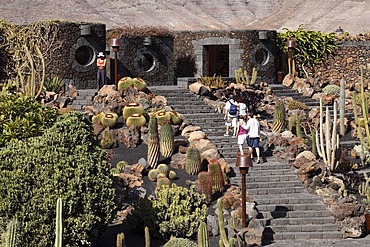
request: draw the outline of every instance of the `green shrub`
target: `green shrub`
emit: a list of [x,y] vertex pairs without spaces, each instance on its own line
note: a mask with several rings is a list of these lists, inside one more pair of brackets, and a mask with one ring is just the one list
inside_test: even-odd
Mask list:
[[327,85],[324,89],[323,87],[323,92],[326,94],[334,95],[338,97],[339,97],[340,93],[340,87],[334,84],[330,84],[332,85]]
[[19,140],[34,136],[41,135],[45,129],[49,128],[54,123],[56,118],[59,114],[56,110],[46,107],[37,102],[33,97],[29,97],[18,95],[7,95],[5,96],[0,96],[0,147],[4,145],[7,142]]
[[99,146],[97,138],[93,133],[88,119],[82,113],[72,112],[59,117],[53,126],[45,131],[43,135],[9,143],[4,147],[0,149],[0,180],[2,184],[0,188],[0,228],[4,228],[4,224],[15,216],[19,221],[19,241],[26,247],[43,246],[48,247],[53,245],[55,234],[55,224],[56,202],[59,197],[63,200],[64,232],[63,238],[66,246],[80,246],[88,243],[96,236],[103,231],[114,215],[114,200],[115,192],[113,188],[109,165],[106,160],[106,155]]
[[45,80],[44,85],[46,91],[58,93],[61,91],[63,86],[64,86],[64,82],[57,76],[54,77],[50,78],[49,78]]
[[189,189],[173,184],[170,186],[163,186],[156,189],[156,198],[153,202],[153,206],[157,213],[158,224],[159,226],[159,231],[163,236],[168,237],[172,236],[179,237],[191,237],[196,233],[201,222],[205,221],[207,210],[206,199],[204,195],[195,191],[193,187]]
[[166,247],[197,247],[198,245],[190,240],[189,239],[179,238],[172,238],[163,246]]

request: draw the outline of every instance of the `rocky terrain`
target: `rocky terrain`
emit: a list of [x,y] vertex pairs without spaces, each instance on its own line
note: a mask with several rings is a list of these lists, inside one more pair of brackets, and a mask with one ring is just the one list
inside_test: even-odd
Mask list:
[[24,24],[39,20],[62,20],[96,22],[107,24],[107,29],[128,25],[141,26],[162,26],[173,30],[240,29],[256,29],[281,30],[285,27],[293,31],[302,23],[304,28],[328,32],[334,32],[339,26],[352,35],[369,32],[370,14],[370,0],[364,0],[277,0],[256,0],[252,1],[240,0],[230,0],[226,1],[218,0],[173,0],[169,1],[163,0],[53,0],[46,1],[37,0],[0,0],[0,18],[19,24]]

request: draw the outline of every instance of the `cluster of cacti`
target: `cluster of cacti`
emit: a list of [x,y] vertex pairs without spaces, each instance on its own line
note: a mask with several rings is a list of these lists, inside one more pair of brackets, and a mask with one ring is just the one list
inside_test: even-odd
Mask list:
[[106,127],[114,127],[116,124],[118,120],[118,115],[116,113],[110,112],[109,113],[105,113],[100,116],[100,121],[101,125],[105,126]]
[[149,124],[149,135],[148,146],[147,161],[148,165],[152,168],[156,167],[158,163],[160,155],[160,145],[159,141],[158,128],[157,119],[154,117],[150,117]]
[[222,78],[222,76],[216,76],[216,74],[215,74],[211,77],[207,76],[203,77],[201,74],[200,78],[197,78],[197,82],[207,87],[209,87],[212,89],[223,89],[226,87],[225,82]]
[[279,100],[275,102],[275,108],[273,120],[273,129],[272,127],[273,132],[280,132],[285,126],[285,107],[283,101]]
[[135,77],[135,78],[128,77],[124,77],[118,81],[118,85],[117,86],[119,91],[123,91],[127,88],[130,87],[134,87],[139,91],[143,91],[147,88],[146,83],[142,78]]
[[199,227],[197,235],[198,245],[198,247],[208,247],[210,246],[209,239],[209,234],[207,224],[204,222],[202,222]]
[[236,81],[237,83],[241,83],[247,85],[252,85],[256,82],[257,76],[257,69],[254,67],[252,70],[252,74],[251,79],[247,71],[242,69],[242,68],[235,69],[235,75]]
[[[13,247],[17,246],[17,235],[18,221],[16,218],[9,222],[5,235],[5,247]],[[0,242],[1,244],[1,240]]]
[[145,126],[146,124],[146,118],[141,114],[131,114],[126,120],[126,126],[129,127],[134,126],[138,127]]
[[359,186],[359,194],[362,196],[366,197],[366,200],[370,201],[370,188],[369,186],[370,182],[370,178],[365,172],[364,174],[365,182],[362,182]]
[[308,106],[304,103],[297,100],[290,100],[287,104],[287,109],[292,110],[307,110],[308,108]]
[[105,130],[102,135],[102,139],[100,140],[100,144],[101,148],[105,149],[109,149],[113,148],[116,144],[116,140],[115,138],[109,130]]
[[160,138],[160,153],[161,153],[163,157],[169,157],[172,155],[174,146],[174,140],[173,131],[172,127],[170,123],[164,123],[161,125]]
[[131,115],[134,114],[144,114],[144,110],[141,104],[137,102],[133,102],[126,105],[123,109],[122,115],[125,120]]
[[[317,149],[319,156],[323,158],[323,160],[327,167],[329,171],[333,171],[337,166],[339,162],[339,156],[338,158],[339,150],[339,134],[337,134],[337,106],[335,101],[334,104],[334,120],[332,121],[330,117],[329,109],[330,108],[326,107],[325,120],[325,127],[324,124],[324,120],[323,105],[322,98],[320,98],[320,122],[318,131],[316,133],[316,141]],[[325,135],[325,140],[324,138]]]
[[55,247],[62,247],[63,245],[63,202],[61,198],[59,198],[57,199],[56,212],[56,226],[55,235],[56,233],[55,242]]
[[169,170],[168,166],[165,164],[159,164],[157,168],[155,169],[151,169],[148,173],[148,179],[151,181],[156,181],[160,178],[167,177],[171,180],[175,179],[177,175],[175,171],[173,170]]
[[125,238],[125,237],[124,233],[120,233],[118,234],[117,235],[116,242],[116,246],[119,247],[126,247]]
[[224,173],[223,173],[220,165],[219,162],[215,161],[216,162],[210,162],[208,165],[208,173],[210,177],[212,185],[212,193],[219,192],[223,192],[225,183],[224,180]]
[[197,179],[195,185],[197,190],[204,194],[206,196],[206,200],[209,204],[211,202],[212,196],[212,182],[208,172],[204,171],[202,171],[198,173]]
[[220,246],[230,247],[234,247],[236,244],[236,240],[237,239],[233,238],[228,239],[227,234],[225,229],[224,216],[223,217],[222,203],[221,199],[218,199],[217,202],[217,212],[219,225],[220,235]]
[[192,175],[196,175],[200,171],[201,165],[201,157],[200,150],[195,146],[191,145],[191,146],[187,148],[186,153],[185,166],[185,170],[188,174]]

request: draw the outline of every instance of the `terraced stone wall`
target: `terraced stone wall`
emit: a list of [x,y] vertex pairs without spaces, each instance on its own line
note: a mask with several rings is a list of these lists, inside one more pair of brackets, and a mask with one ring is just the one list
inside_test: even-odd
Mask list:
[[[345,79],[347,88],[351,87],[360,82],[359,70],[359,66],[364,66],[370,70],[370,40],[360,41],[355,40],[353,41],[345,41],[339,45],[339,47],[334,55],[327,58],[324,63],[317,66],[316,73],[317,77],[320,78],[320,83],[323,84],[327,83],[340,85],[339,84],[340,79]],[[370,82],[370,77],[365,75],[365,85],[368,85]]]

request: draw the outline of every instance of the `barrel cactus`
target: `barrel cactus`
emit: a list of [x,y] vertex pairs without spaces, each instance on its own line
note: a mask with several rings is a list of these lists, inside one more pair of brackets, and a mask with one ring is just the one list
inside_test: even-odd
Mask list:
[[135,77],[134,79],[133,77],[133,86],[139,91],[143,91],[147,88],[146,83],[142,78]]
[[162,173],[166,175],[167,176],[169,171],[168,166],[165,164],[159,164],[157,168],[157,171],[158,169],[159,173]]
[[160,151],[163,157],[170,157],[172,154],[174,146],[174,140],[172,127],[170,123],[164,123],[161,125],[160,144]]
[[120,79],[117,86],[118,86],[118,90],[120,91],[124,91],[127,87],[132,87],[134,84],[134,82],[132,78],[130,77],[122,77],[124,78]]
[[144,110],[140,103],[135,102],[127,104],[125,107],[124,107],[122,115],[124,119],[127,119],[130,115],[135,114],[143,114],[144,112]]
[[147,125],[146,124],[146,118],[141,114],[131,114],[126,120],[126,126],[128,127],[135,126],[139,127]]
[[103,126],[110,127],[114,127],[116,124],[118,120],[118,115],[115,113],[105,113],[101,118],[101,123]]
[[170,186],[171,184],[171,182],[169,178],[165,177],[162,177],[158,179],[157,182],[157,188],[159,188],[163,186]]
[[157,119],[159,124],[162,125],[162,124],[167,123],[171,121],[171,113],[164,110],[160,110],[162,111],[157,112],[155,115]]
[[104,115],[104,112],[100,112],[99,114],[92,116],[92,124],[101,124],[101,120]]
[[170,171],[169,172],[168,177],[170,180],[174,180],[177,176],[176,172],[172,170]]
[[148,145],[147,162],[150,167],[155,168],[157,165],[159,160],[160,152],[159,136],[158,132],[158,128],[157,119],[153,117],[151,117],[149,121],[149,136]]
[[222,172],[220,164],[217,162],[213,162],[208,164],[208,172],[211,179],[212,187],[212,193],[217,192],[223,192],[224,188],[224,179],[223,172]]
[[159,173],[157,169],[151,169],[148,173],[148,179],[153,182],[156,181],[157,181],[157,177],[158,173]]
[[281,101],[276,101],[275,106],[274,116],[273,121],[273,129],[272,127],[273,132],[280,132],[285,126],[285,107],[283,102]]
[[171,119],[171,123],[175,125],[180,125],[182,122],[183,121],[179,114],[175,111],[170,111],[169,114],[170,112]]
[[194,146],[190,146],[186,151],[185,169],[188,174],[192,175],[196,175],[200,171],[201,165],[201,157],[200,152],[198,148]]

